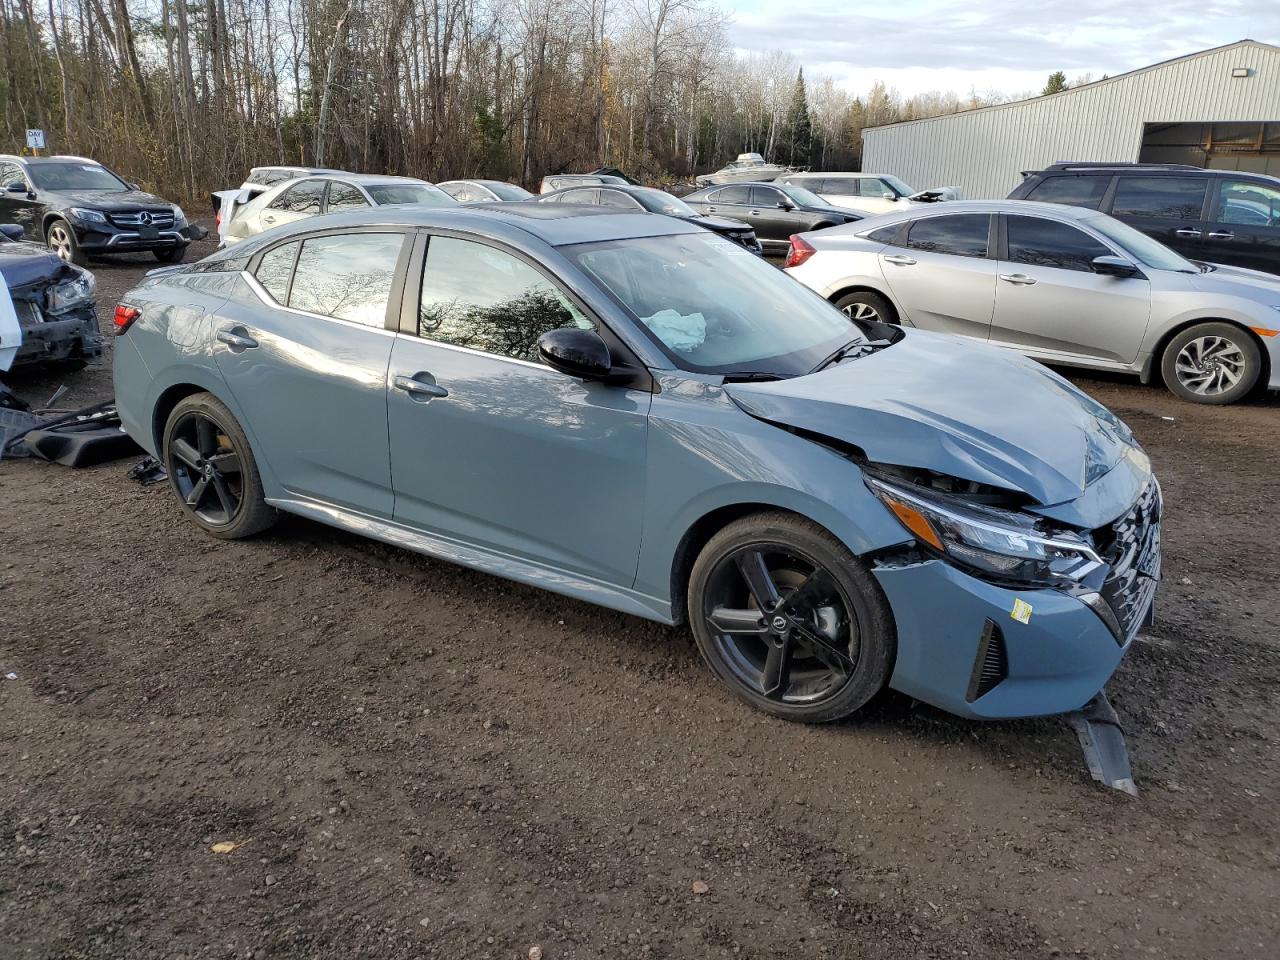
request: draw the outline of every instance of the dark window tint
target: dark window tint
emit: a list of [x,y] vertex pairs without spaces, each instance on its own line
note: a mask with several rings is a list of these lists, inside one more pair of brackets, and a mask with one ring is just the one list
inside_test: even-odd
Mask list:
[[751,187],[751,206],[756,207],[775,207],[787,198],[779,190],[769,187]]
[[369,206],[368,202],[357,188],[347,183],[332,181],[330,186],[327,204],[327,211],[334,212],[363,208]]
[[1118,183],[1111,211],[1112,215],[1187,220],[1200,220],[1207,184],[1206,180],[1176,177],[1120,177]]
[[1031,190],[1026,199],[1043,202],[1049,202],[1097,209],[1111,181],[1111,176],[1055,176],[1043,180]]
[[714,193],[708,198],[710,202],[721,204],[748,204],[750,192],[747,186],[729,186]]
[[419,335],[430,339],[516,359],[538,361],[536,341],[544,332],[565,326],[593,330],[594,326],[557,288],[532,267],[506,252],[472,241],[437,236],[430,239],[424,271],[419,318]]
[[264,254],[259,262],[255,276],[264,289],[280,304],[287,304],[290,280],[300,243],[296,241],[275,247]]
[[299,214],[316,214],[320,212],[321,197],[324,189],[325,180],[308,180],[288,188],[268,206],[272,209],[276,209]]
[[1092,270],[1091,261],[1097,257],[1113,255],[1113,251],[1080,230],[1064,223],[1035,217],[1012,216],[1007,218],[1007,234],[1008,260],[1016,263],[1088,272]]
[[987,254],[989,219],[988,215],[970,214],[947,215],[921,219],[911,223],[905,246],[922,251],[972,257],[983,257]]
[[398,257],[404,240],[401,234],[362,233],[311,238],[303,242],[289,296],[289,307],[377,327],[383,327]]
[[1219,185],[1220,211],[1217,217],[1219,222],[1268,227],[1280,227],[1280,190],[1275,187],[1255,182],[1225,180]]
[[901,223],[880,228],[873,231],[867,235],[867,238],[875,242],[888,244],[895,243],[901,228]]
[[634,198],[624,193],[616,190],[602,189],[599,192],[599,204],[603,206],[632,211],[644,209]]

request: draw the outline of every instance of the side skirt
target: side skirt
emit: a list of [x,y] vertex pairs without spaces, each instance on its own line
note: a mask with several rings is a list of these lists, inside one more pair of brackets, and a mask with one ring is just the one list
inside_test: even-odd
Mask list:
[[267,498],[266,502],[279,509],[364,536],[429,556],[625,613],[671,625],[673,621],[670,602],[635,591],[461,542],[436,534],[428,534],[388,520],[376,518],[309,499],[285,498]]

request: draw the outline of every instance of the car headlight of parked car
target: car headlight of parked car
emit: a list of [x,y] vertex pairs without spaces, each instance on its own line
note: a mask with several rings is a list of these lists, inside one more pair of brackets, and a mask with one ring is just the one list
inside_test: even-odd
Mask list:
[[72,218],[86,223],[99,223],[103,224],[107,223],[107,219],[105,215],[98,211],[89,209],[72,207],[67,212]]
[[924,548],[982,576],[1033,586],[1074,586],[1105,564],[1086,540],[1072,533],[1047,534],[1038,519],[1022,513],[929,492],[925,494],[867,476],[867,485]]
[[173,208],[173,213],[175,226],[180,226],[185,224],[186,220],[185,214],[181,207],[175,206]]
[[96,287],[96,282],[92,273],[77,268],[77,275],[54,285],[48,289],[46,296],[46,312],[53,314],[61,313],[81,305],[92,302]]

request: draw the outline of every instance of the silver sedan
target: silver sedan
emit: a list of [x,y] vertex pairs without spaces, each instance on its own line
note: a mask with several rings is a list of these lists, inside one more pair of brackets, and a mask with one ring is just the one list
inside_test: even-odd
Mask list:
[[1192,402],[1226,404],[1242,399],[1259,385],[1280,390],[1280,278],[1261,272],[1190,261],[1142,233],[1106,215],[1086,209],[1022,201],[975,201],[912,209],[793,237],[785,269],[795,278],[858,319],[886,321],[980,339],[1050,363],[1135,373],[1146,383],[1159,376],[1173,393]]

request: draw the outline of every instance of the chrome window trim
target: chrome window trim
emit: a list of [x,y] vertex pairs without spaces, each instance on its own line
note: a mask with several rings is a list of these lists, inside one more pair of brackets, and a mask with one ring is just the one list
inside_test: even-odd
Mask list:
[[390,331],[406,340],[427,343],[437,347],[466,354],[498,360],[523,366],[558,373],[549,364],[525,360],[450,343],[421,335],[407,334],[401,331]]

